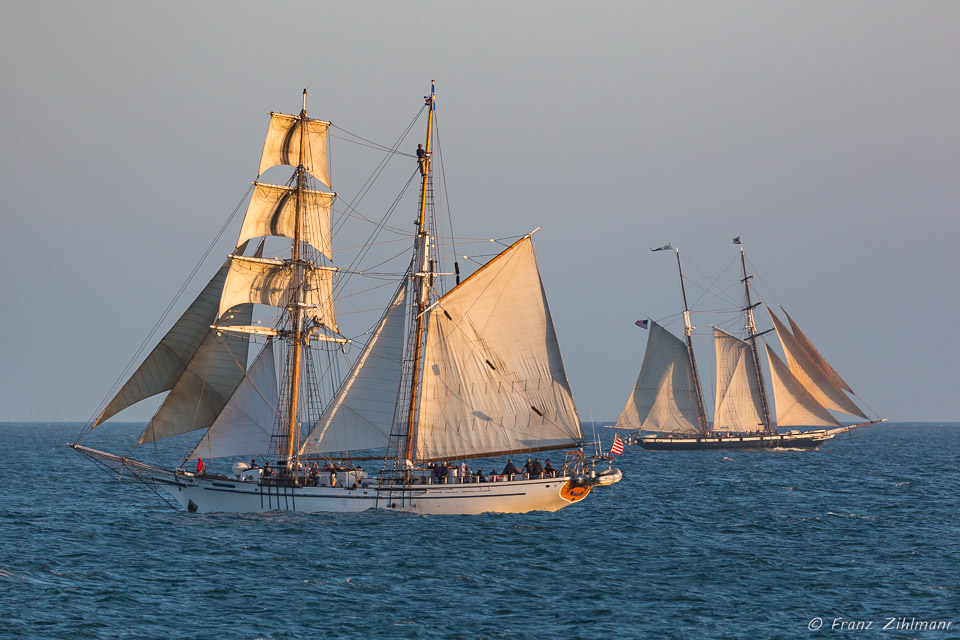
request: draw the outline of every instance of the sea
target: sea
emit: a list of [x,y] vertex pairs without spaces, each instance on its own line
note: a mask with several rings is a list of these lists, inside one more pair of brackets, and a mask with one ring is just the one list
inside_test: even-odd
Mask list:
[[[197,515],[174,509],[141,484],[117,481],[67,446],[80,430],[79,424],[3,423],[0,434],[0,638],[187,639],[414,638],[480,640],[653,639],[960,638],[960,424],[886,423],[836,438],[817,451],[647,452],[629,445],[615,464],[624,472],[620,484],[594,490],[586,500],[555,513],[464,516],[420,516],[382,511],[348,514]],[[144,425],[103,426],[98,444],[123,453]],[[608,445],[613,432],[587,425]]]

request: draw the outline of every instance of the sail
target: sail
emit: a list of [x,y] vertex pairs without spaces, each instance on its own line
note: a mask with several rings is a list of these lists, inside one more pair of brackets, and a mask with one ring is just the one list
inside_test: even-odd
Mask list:
[[778,427],[795,426],[825,426],[836,427],[841,425],[817,401],[776,354],[766,345],[767,356],[770,364],[771,376],[776,408],[776,419]]
[[439,300],[427,314],[422,385],[417,426],[416,455],[419,460],[475,457],[502,452],[517,452],[572,445],[581,439],[579,421],[561,359],[558,342],[538,272],[531,241],[528,235],[497,256]]
[[667,433],[699,433],[699,410],[693,373],[686,344],[651,319],[648,339],[641,369],[634,389],[617,423],[619,428]]
[[713,431],[727,431],[750,432],[765,429],[759,379],[756,365],[751,347],[748,343],[714,327],[714,340],[716,352],[717,376],[716,400],[713,427]]
[[269,341],[261,351],[250,369],[188,459],[203,457],[248,456],[264,454],[270,451],[271,439],[277,419],[278,395],[276,369],[274,358],[273,341]]
[[97,420],[98,424],[142,400],[171,389],[192,360],[210,332],[210,328],[217,316],[217,305],[229,267],[228,261],[222,266],[187,309],[113,398]]
[[[247,336],[228,333],[219,334],[208,329],[207,334],[197,351],[148,425],[139,442],[141,444],[208,427],[216,418],[242,379],[248,353],[249,342]],[[236,310],[235,319],[249,324],[252,313],[252,305],[246,305]]]
[[[279,164],[297,166],[299,161],[301,134],[301,117],[271,112],[271,120],[264,146],[258,173],[262,175],[265,170]],[[306,133],[303,146],[303,165],[306,170],[325,185],[330,186],[327,157],[327,130],[330,123],[318,120],[306,119],[303,127]]]
[[791,326],[792,333],[797,342],[806,352],[811,360],[817,364],[835,385],[848,392],[853,393],[852,389],[827,362],[812,343],[787,312],[783,310],[784,313]]
[[[279,236],[293,239],[295,236],[297,191],[295,187],[286,187],[254,182],[255,186],[238,239],[239,245],[253,238],[264,236]],[[330,210],[335,194],[311,190],[303,190],[302,198],[303,223],[300,230],[300,238],[332,261],[332,255],[330,232]]]
[[783,348],[790,371],[811,395],[825,408],[850,414],[866,419],[865,415],[852,401],[841,388],[837,386],[818,361],[823,361],[817,352],[815,360],[809,351],[805,349],[772,311],[768,308],[768,312],[773,322]]
[[383,316],[364,350],[333,400],[305,440],[300,452],[301,454],[335,451],[350,451],[387,447],[396,410],[402,371],[405,335],[404,327],[406,284],[404,283]]
[[[246,257],[234,255],[223,288],[219,309],[220,316],[235,305],[246,303],[264,304],[284,308],[291,304],[291,284],[293,280],[293,267],[289,263],[279,260]],[[306,311],[318,323],[338,332],[334,314],[332,284],[335,269],[304,264],[305,271],[302,298]]]

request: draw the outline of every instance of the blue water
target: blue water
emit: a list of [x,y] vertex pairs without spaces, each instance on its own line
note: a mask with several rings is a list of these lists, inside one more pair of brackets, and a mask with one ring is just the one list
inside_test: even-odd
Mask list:
[[[829,443],[817,452],[647,452],[628,446],[621,460],[622,483],[593,493],[585,502],[552,514],[423,517],[380,511],[349,515],[196,515],[173,510],[142,486],[119,483],[63,444],[79,432],[79,425],[1,424],[0,483],[6,488],[0,507],[0,638],[237,638],[461,638],[467,640],[603,638],[960,638],[960,425],[885,424]],[[950,630],[881,630],[888,617],[952,623]],[[121,450],[139,430],[113,427],[99,436]],[[816,617],[824,623],[818,632],[807,628]],[[839,629],[844,621],[872,629]]]

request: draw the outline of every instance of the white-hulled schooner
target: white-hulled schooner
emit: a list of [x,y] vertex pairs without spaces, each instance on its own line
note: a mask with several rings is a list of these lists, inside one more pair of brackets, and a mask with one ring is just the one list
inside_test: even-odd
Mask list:
[[[599,482],[581,450],[581,429],[528,233],[461,282],[456,261],[457,285],[444,294],[439,287],[439,264],[432,180],[435,93],[425,97],[427,128],[425,148],[418,152],[420,195],[412,258],[364,348],[327,402],[314,398],[320,384],[309,353],[319,348],[337,353],[348,342],[339,331],[334,302],[339,271],[333,264],[330,216],[336,193],[307,187],[317,181],[330,188],[326,151],[328,123],[306,117],[306,90],[300,115],[272,114],[258,173],[280,164],[297,167],[287,187],[256,182],[234,253],[144,361],[71,446],[116,474],[134,476],[193,512],[254,512],[278,510],[348,512],[382,508],[429,514],[554,511],[584,499]],[[136,402],[163,392],[169,392],[140,437],[138,447],[175,436],[202,434],[173,469],[85,447],[81,442],[98,425]],[[560,470],[487,477],[467,472],[465,460],[572,448]],[[290,259],[263,259],[262,248],[243,256],[251,239],[276,236],[292,240]],[[272,327],[252,320],[254,304],[280,308],[279,318]],[[235,458],[230,474],[215,474],[205,461]],[[368,474],[357,461],[382,459],[382,469]],[[255,341],[265,344],[247,368],[248,352]],[[184,468],[188,461],[197,461],[196,471]]]
[[[740,263],[742,275],[746,341],[714,326],[713,333],[716,356],[716,391],[713,423],[708,421],[692,340],[693,329],[678,249],[669,244],[654,250],[673,250],[676,254],[684,307],[683,313],[685,340],[681,340],[652,320],[647,320],[649,334],[641,370],[633,391],[617,423],[617,428],[640,431],[639,442],[644,449],[660,450],[814,448],[843,432],[882,421],[870,418],[851,400],[852,390],[826,361],[788,314],[783,312],[790,324],[789,328],[766,306],[786,357],[786,363],[765,343],[776,411],[771,406],[764,379],[757,340],[768,331],[758,333],[753,312],[762,302],[753,303],[743,247],[739,237],[733,241],[740,246]],[[832,415],[831,410],[867,420],[844,426]],[[781,427],[805,427],[781,432]]]

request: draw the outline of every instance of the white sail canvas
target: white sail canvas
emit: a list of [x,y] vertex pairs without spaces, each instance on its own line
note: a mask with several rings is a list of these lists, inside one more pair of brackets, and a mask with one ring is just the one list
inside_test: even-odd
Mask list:
[[649,324],[649,334],[641,370],[632,393],[617,423],[618,428],[666,433],[699,433],[699,411],[695,383],[687,346],[657,323],[651,320]]
[[713,431],[721,431],[752,432],[764,429],[763,411],[759,380],[751,346],[746,342],[714,327],[714,340],[716,352],[717,376],[717,384]]
[[418,459],[465,458],[500,452],[515,452],[569,445],[581,440],[579,421],[561,359],[558,343],[539,276],[530,237],[520,240],[443,297],[427,315],[427,330],[416,446]]
[[387,447],[395,415],[403,364],[405,299],[407,287],[405,282],[387,310],[363,352],[335,397],[305,440],[300,453],[304,454],[334,451],[351,451]]

